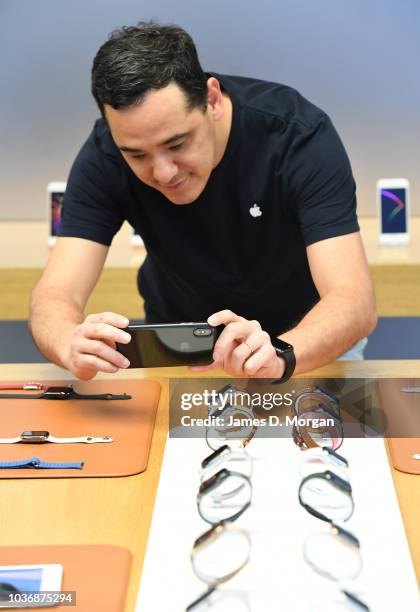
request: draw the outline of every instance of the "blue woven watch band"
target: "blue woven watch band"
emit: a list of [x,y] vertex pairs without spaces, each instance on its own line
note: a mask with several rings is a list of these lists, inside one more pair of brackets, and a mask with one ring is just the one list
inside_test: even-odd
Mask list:
[[7,462],[3,461],[0,462],[0,469],[30,468],[40,469],[83,469],[84,462],[70,462],[66,463],[52,462],[44,462],[38,458],[34,457],[33,458],[23,459],[25,460],[11,461]]

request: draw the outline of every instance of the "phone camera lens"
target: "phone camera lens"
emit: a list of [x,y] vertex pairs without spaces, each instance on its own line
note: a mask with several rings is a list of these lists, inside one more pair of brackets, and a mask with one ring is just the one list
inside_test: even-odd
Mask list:
[[203,328],[197,328],[193,330],[193,334],[194,336],[203,337],[207,337],[211,335],[212,334],[212,330],[211,329]]

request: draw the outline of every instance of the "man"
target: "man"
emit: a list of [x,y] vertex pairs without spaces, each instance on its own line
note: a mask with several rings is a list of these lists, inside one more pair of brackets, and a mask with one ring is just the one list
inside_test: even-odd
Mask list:
[[[376,322],[374,293],[360,237],[355,210],[355,185],[345,150],[328,117],[291,88],[257,80],[203,73],[190,35],[179,28],[149,22],[114,32],[95,57],[92,73],[92,91],[102,115],[74,163],[67,185],[61,235],[32,297],[30,325],[33,336],[44,354],[82,379],[92,378],[98,371],[115,372],[129,364],[115,349],[115,342],[128,343],[127,319],[119,314],[107,312],[84,317],[85,304],[100,275],[113,236],[126,218],[144,239],[148,256],[139,273],[139,289],[145,300],[147,322],[206,320],[212,325],[225,325],[214,351],[214,364],[196,369],[222,368],[233,375],[278,378],[290,375],[296,359],[296,372],[304,372],[331,362],[372,331]],[[276,336],[284,341],[276,350]]]

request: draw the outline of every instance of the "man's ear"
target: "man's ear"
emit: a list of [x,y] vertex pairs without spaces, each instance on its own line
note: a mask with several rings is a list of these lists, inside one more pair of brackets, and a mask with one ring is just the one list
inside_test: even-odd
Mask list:
[[207,102],[208,108],[212,115],[214,120],[216,121],[220,120],[223,116],[224,112],[224,107],[223,98],[219,81],[215,77],[210,77],[207,81]]

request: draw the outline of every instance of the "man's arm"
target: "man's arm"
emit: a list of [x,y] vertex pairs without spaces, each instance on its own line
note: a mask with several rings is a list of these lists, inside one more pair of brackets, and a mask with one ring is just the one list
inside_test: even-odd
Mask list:
[[280,337],[294,346],[297,363],[296,373],[305,372],[322,366],[335,360],[359,340],[371,333],[376,325],[377,319],[374,289],[359,232],[320,241],[306,248],[312,277],[321,299],[295,327]]
[[114,313],[101,313],[84,317],[84,308],[102,270],[107,254],[108,248],[93,241],[77,238],[59,238],[50,256],[46,269],[32,293],[29,326],[35,341],[44,355],[56,364],[68,369],[80,379],[90,379],[99,371],[114,372],[123,367],[127,367],[127,360],[115,350],[115,342],[127,343],[131,337],[120,329],[128,326],[128,318]]
[[[320,241],[306,248],[312,276],[320,296],[320,300],[295,327],[280,336],[284,340],[293,345],[296,357],[296,373],[302,373],[322,366],[333,361],[359,340],[372,332],[377,320],[374,291],[359,232]],[[229,311],[222,311],[212,315],[207,321],[212,325],[226,325],[215,346],[213,365],[191,368],[197,371],[220,368],[235,376],[278,378],[282,376],[285,368],[284,361],[276,356],[270,338],[257,321],[249,321]]]

